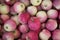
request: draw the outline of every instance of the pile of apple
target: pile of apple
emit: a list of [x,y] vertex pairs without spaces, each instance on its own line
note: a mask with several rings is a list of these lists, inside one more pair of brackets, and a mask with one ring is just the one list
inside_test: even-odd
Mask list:
[[0,40],[60,40],[60,0],[0,0]]

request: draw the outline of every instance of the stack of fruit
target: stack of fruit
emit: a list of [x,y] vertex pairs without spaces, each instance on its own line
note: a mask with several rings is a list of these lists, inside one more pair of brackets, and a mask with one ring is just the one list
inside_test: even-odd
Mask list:
[[0,0],[0,40],[60,40],[60,0]]

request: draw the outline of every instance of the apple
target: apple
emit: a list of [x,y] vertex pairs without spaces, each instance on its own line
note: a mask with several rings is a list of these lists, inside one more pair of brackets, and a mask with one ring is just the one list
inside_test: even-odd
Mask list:
[[58,17],[58,11],[54,9],[50,9],[50,11],[49,9],[47,13],[48,17],[48,18],[55,19]]
[[35,31],[39,29],[40,29],[41,25],[40,21],[38,17],[31,17],[28,22],[28,26],[30,29],[31,30]]
[[28,6],[30,4],[29,1],[30,0],[21,0],[19,1],[25,4],[25,6]]
[[19,37],[20,37],[21,33],[20,34],[19,30],[15,29],[17,30],[12,31],[13,34],[15,39]]
[[18,2],[16,2],[13,6],[13,7],[15,11],[15,12],[20,13],[25,10],[25,6],[24,3]]
[[4,23],[10,18],[9,15],[1,15],[1,19],[2,19]]
[[38,40],[38,34],[32,31],[31,30],[28,34],[27,32],[26,39],[27,40]]
[[23,24],[18,27],[20,32],[23,33],[27,33],[29,30],[27,25],[25,24]]
[[15,21],[17,26],[19,23],[18,19],[18,15],[14,15],[16,16],[12,16],[11,19]]
[[33,6],[37,6],[41,4],[42,0],[30,0],[30,2]]
[[19,14],[18,17],[19,22],[23,24],[27,24],[28,21],[30,17],[30,14],[27,12],[23,12]]
[[49,32],[47,29],[43,29],[39,34],[39,38],[41,38],[41,40],[48,40],[51,36],[50,30]]
[[53,31],[57,28],[58,24],[57,26],[57,21],[53,19],[49,19],[46,24],[46,28],[50,31]]
[[38,11],[36,15],[38,17],[39,17],[41,23],[45,22],[47,19],[47,15],[45,11]]
[[57,29],[53,31],[52,34],[52,39],[55,40],[60,40],[60,29]]
[[5,0],[6,4],[10,5],[14,4],[17,0]]
[[14,31],[16,28],[17,27],[15,21],[14,21],[10,19],[11,20],[6,21],[4,25],[4,30],[10,32],[10,31]]
[[60,10],[60,0],[54,0],[53,2],[53,6],[58,10]]
[[5,40],[14,40],[14,35],[12,34],[13,33],[7,32],[3,34],[2,39]]
[[28,8],[27,6],[27,11],[32,15],[36,15],[37,11],[37,7],[33,6],[29,6]]
[[42,9],[46,10],[50,10],[52,7],[52,2],[49,0],[43,0],[42,4],[41,5]]
[[0,9],[0,13],[4,15],[9,13],[9,6],[5,4],[1,4]]

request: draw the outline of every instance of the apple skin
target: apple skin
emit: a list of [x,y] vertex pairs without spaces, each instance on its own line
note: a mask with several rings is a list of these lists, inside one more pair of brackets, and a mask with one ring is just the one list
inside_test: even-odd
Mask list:
[[42,4],[41,5],[42,9],[46,10],[50,10],[52,8],[52,4],[51,0],[43,0]]
[[50,9],[50,11],[49,9],[47,13],[48,17],[48,18],[55,19],[58,17],[58,11],[54,9]]
[[29,30],[28,26],[25,24],[23,24],[18,27],[20,32],[23,33],[27,33]]
[[8,5],[4,4],[1,4],[0,9],[0,13],[4,15],[9,13],[10,10],[8,9],[10,9]]
[[40,29],[41,25],[40,21],[38,17],[31,17],[28,22],[28,26],[30,29],[31,30],[35,31],[39,29]]
[[55,40],[60,40],[60,29],[57,29],[53,31],[52,34],[52,39]]
[[30,17],[30,14],[27,12],[22,12],[24,13],[20,13],[18,16],[18,19],[20,23],[24,24],[28,24],[27,23]]
[[41,4],[42,0],[30,0],[30,2],[33,6],[37,6]]
[[47,29],[43,29],[39,34],[39,36],[41,39],[42,40],[48,40],[51,36],[50,30],[49,32]]
[[27,11],[32,15],[36,15],[37,11],[37,7],[33,6],[28,6]]
[[50,31],[54,31],[57,27],[57,21],[53,19],[49,19],[46,24],[46,28]]
[[14,36],[11,32],[7,32],[3,34],[2,39],[5,40],[14,40]]
[[45,22],[46,21],[48,17],[47,18],[47,13],[44,11],[38,11],[36,15],[38,17],[39,17],[41,23]]
[[18,2],[16,2],[13,6],[14,9],[16,13],[20,13],[24,11],[25,10],[25,6],[24,3]]
[[11,20],[6,21],[4,25],[4,30],[10,32],[10,31],[14,31],[16,28],[17,27],[15,21],[14,21],[10,19]]

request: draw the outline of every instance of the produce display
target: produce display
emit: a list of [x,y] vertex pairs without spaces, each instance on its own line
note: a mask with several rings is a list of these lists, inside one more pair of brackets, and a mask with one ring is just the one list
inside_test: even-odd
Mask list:
[[60,40],[60,0],[0,0],[0,40]]

